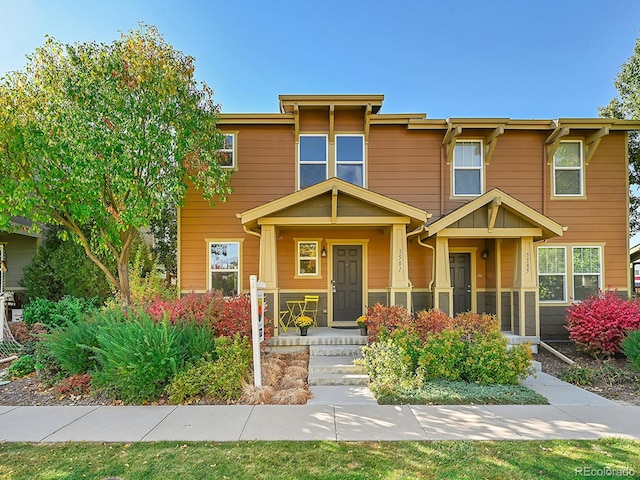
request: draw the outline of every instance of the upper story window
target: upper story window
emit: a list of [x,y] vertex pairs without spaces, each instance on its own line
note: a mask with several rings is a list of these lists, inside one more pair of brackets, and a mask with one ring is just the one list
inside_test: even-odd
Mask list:
[[328,152],[328,136],[320,134],[301,134],[299,138],[298,154],[299,170],[299,190],[325,180],[330,177],[334,176],[363,188],[365,183],[365,155],[364,136],[359,134],[335,134],[335,151]]
[[561,141],[557,149],[553,159],[553,182],[554,196],[584,196],[584,172],[583,168],[584,164],[583,156],[582,141]]
[[224,168],[236,168],[236,149],[235,134],[231,133],[223,133],[223,146],[218,151],[218,158],[220,165]]
[[302,189],[325,180],[328,178],[327,151],[327,135],[300,135],[299,140],[299,188]]
[[353,184],[364,187],[364,137],[361,135],[336,135],[336,176],[341,179]]
[[483,194],[483,174],[482,141],[457,141],[454,149],[453,170],[453,196],[477,196]]
[[237,295],[240,291],[240,242],[209,242],[209,289],[222,291],[225,296],[232,296]]

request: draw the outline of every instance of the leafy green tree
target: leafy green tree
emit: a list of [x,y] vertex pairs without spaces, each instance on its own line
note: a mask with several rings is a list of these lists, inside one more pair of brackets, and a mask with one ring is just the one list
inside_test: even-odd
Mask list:
[[[622,66],[614,82],[615,86],[620,96],[613,98],[607,106],[599,108],[600,117],[608,117],[620,119],[640,120],[640,38],[637,38],[633,54]],[[629,134],[629,178],[631,187],[630,198],[630,234],[640,232],[640,197],[637,192],[640,185],[640,132],[632,130]]]
[[[228,171],[221,167],[217,152],[223,137],[215,127],[219,106],[213,102],[213,92],[207,85],[194,80],[194,59],[176,50],[166,42],[154,27],[144,25],[110,44],[87,43],[63,44],[50,37],[31,55],[25,70],[6,74],[0,82],[0,230],[9,228],[10,215],[26,216],[36,222],[63,225],[119,292],[125,305],[130,299],[128,268],[132,245],[140,230],[162,215],[168,205],[181,205],[190,181],[212,205],[215,197],[224,201],[231,191]],[[100,257],[105,254],[114,260],[117,270],[113,273]]]

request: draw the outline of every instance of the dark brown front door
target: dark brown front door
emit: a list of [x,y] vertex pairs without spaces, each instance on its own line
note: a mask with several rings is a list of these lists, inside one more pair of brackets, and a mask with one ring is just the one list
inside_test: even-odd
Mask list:
[[356,318],[362,315],[362,245],[337,245],[333,247],[333,277],[332,281],[333,291],[333,322],[351,322],[355,325]]
[[454,314],[470,311],[471,307],[471,269],[470,254],[466,253],[455,253],[449,255],[451,280],[453,288]]

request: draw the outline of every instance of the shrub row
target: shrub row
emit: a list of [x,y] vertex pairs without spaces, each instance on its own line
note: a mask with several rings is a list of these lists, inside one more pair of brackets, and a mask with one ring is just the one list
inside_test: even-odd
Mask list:
[[69,296],[65,296],[60,301],[54,301],[43,298],[36,298],[32,300],[24,307],[23,314],[23,320],[28,327],[32,327],[36,323],[40,323],[44,325],[49,329],[64,326],[70,323],[76,323],[82,320],[87,315],[95,311],[100,302],[99,298],[92,298],[88,299]]

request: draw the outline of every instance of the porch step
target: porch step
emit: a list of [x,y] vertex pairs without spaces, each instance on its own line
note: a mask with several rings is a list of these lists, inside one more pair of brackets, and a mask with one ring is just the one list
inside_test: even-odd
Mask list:
[[325,356],[344,357],[359,358],[362,356],[361,345],[310,345],[309,348],[310,356]]
[[309,375],[321,375],[330,373],[335,374],[365,374],[366,372],[363,366],[357,365],[354,364],[354,357],[348,356],[310,356],[309,361]]
[[360,386],[368,385],[369,381],[368,375],[364,374],[351,374],[329,373],[325,373],[325,374],[314,376],[309,375],[308,381],[310,386],[351,386],[362,385]]

